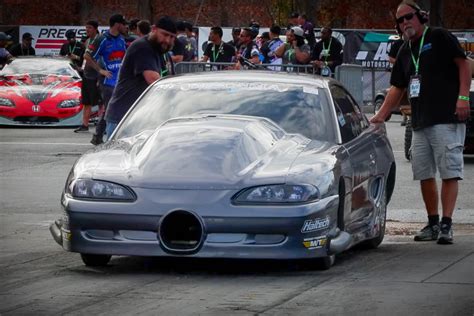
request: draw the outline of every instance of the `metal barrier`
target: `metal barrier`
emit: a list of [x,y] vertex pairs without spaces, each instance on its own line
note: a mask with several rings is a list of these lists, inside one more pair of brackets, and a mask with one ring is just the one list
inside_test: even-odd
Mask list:
[[343,64],[336,67],[335,72],[335,79],[341,82],[351,94],[359,105],[362,105],[364,101],[363,90],[363,67],[359,65],[351,64]]
[[[231,69],[236,70],[236,63],[223,63],[201,62],[181,62],[175,65],[175,70],[176,74],[199,72],[216,71],[223,70],[227,70]],[[313,65],[282,64],[259,64],[243,63],[240,69],[242,70],[246,69],[263,70],[268,70],[282,72],[295,72],[300,73],[313,74]]]

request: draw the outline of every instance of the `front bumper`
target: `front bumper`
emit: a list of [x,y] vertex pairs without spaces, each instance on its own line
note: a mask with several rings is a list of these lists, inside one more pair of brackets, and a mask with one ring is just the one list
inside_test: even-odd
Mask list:
[[[113,205],[106,206],[103,212],[78,210],[91,202],[80,201],[64,198],[65,216],[51,225],[50,229],[54,238],[65,250],[82,253],[114,255],[187,257],[206,258],[288,259],[299,259],[323,257],[331,253],[341,252],[349,247],[352,241],[349,235],[336,229],[337,221],[338,196],[332,196],[317,202],[300,206],[286,207],[233,207],[238,209],[229,210],[225,216],[222,212],[214,212],[210,205],[194,205],[192,213],[196,214],[202,224],[203,232],[202,244],[197,251],[190,253],[169,252],[160,241],[159,233],[161,219],[170,209],[160,212],[146,214],[132,211],[134,209],[145,209],[142,201],[135,205],[129,205],[129,212],[120,212],[120,207],[112,211]],[[302,232],[305,222],[328,218],[327,226],[308,231]],[[188,209],[187,204],[178,209]],[[161,209],[156,204],[153,209]]]

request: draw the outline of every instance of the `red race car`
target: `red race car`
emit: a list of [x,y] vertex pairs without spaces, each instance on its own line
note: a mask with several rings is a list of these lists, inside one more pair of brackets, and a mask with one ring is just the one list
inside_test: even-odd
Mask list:
[[0,125],[36,125],[59,126],[81,126],[82,118],[81,86],[83,82],[78,72],[72,67],[67,59],[47,57],[16,58],[0,72]]

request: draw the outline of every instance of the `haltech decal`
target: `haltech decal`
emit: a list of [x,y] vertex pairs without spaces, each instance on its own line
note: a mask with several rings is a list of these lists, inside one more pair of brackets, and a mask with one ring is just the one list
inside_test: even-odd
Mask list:
[[329,227],[330,221],[329,217],[328,217],[320,219],[320,218],[310,220],[306,220],[303,225],[301,231],[302,233],[306,233],[324,229]]
[[318,249],[323,247],[326,246],[327,242],[327,238],[325,237],[312,237],[314,238],[310,238],[304,239],[303,243],[304,247],[308,249],[309,250]]

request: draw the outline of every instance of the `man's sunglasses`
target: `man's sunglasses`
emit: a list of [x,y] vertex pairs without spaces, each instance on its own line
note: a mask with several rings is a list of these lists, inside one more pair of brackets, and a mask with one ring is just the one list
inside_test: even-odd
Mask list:
[[405,20],[409,21],[410,20],[413,18],[416,13],[415,12],[411,12],[396,19],[396,22],[399,24],[403,22]]

